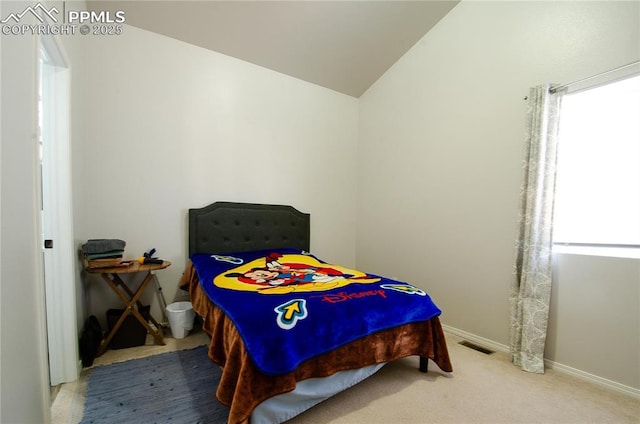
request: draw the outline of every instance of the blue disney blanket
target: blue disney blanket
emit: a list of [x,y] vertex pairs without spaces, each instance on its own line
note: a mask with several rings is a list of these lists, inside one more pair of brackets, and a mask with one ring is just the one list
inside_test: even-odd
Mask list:
[[442,313],[423,290],[405,283],[327,263],[306,252],[292,249],[272,250],[220,255],[194,254],[191,259],[200,279],[200,283],[210,299],[234,322],[256,366],[263,372],[270,375],[279,375],[293,371],[301,362],[373,333],[403,324],[427,320]]

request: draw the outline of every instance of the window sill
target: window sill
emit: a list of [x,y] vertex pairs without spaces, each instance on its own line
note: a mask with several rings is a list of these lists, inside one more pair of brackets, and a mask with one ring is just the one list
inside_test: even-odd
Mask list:
[[581,246],[561,244],[553,244],[553,254],[559,253],[566,254],[583,255],[605,257],[630,258],[631,259],[640,259],[640,247],[623,247],[601,246]]

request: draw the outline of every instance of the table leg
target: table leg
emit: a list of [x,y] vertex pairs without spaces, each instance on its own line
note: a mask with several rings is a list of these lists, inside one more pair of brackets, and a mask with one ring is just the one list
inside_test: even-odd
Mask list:
[[[135,294],[131,290],[127,285],[123,283],[121,279],[118,278],[119,282],[119,286],[129,295],[129,298],[133,298]],[[161,325],[155,320],[153,316],[149,315],[149,318],[152,322],[156,328],[160,329]],[[154,278],[153,274],[149,273],[145,279],[151,277],[151,278],[148,282],[143,281],[144,287],[150,283]],[[144,306],[138,299],[136,302],[138,308],[142,308]],[[117,277],[117,274],[114,275]]]
[[[109,332],[106,337],[102,342],[99,348],[96,356],[100,356],[107,348],[113,337],[124,322],[125,318],[132,313],[137,319],[147,330],[154,338],[155,343],[159,345],[164,345],[162,328],[151,315],[149,317],[156,327],[155,331],[134,306],[142,307],[143,306],[139,299],[143,293],[146,287],[152,280],[152,274],[148,273],[140,285],[135,292],[131,291],[117,274],[102,274],[103,278],[126,306],[125,310],[118,320],[113,328]],[[119,287],[130,296],[127,298],[119,288]]]

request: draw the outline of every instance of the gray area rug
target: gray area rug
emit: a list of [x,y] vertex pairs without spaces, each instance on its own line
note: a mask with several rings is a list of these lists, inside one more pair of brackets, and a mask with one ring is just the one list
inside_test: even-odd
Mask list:
[[82,424],[113,423],[193,423],[222,424],[227,422],[228,408],[218,402],[215,395],[221,373],[218,367],[208,359],[206,345],[192,349],[166,353],[139,359],[94,368],[89,378],[88,383]]

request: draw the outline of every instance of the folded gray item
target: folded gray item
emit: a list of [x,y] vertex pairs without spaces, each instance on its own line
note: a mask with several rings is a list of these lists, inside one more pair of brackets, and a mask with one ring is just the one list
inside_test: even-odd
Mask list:
[[117,239],[90,239],[82,246],[82,250],[84,254],[91,254],[102,253],[120,250],[124,251],[126,243],[125,241]]

